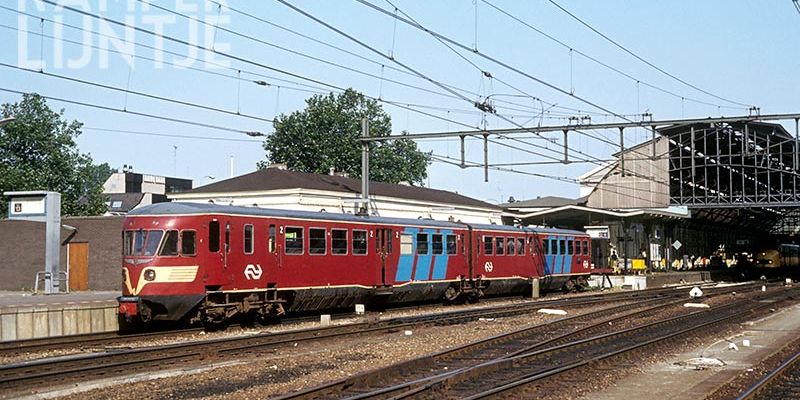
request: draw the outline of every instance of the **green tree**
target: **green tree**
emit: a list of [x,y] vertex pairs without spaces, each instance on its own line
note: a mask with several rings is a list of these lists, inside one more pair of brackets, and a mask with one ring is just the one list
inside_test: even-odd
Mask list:
[[[63,116],[64,110],[56,112],[49,108],[44,98],[36,94],[25,94],[20,102],[2,104],[2,113],[4,118],[13,116],[16,120],[0,127],[0,193],[5,191],[44,190],[61,192],[62,215],[94,215],[101,214],[107,209],[100,180],[107,171],[103,166],[93,165],[90,156],[79,152],[74,139],[80,134],[81,123],[77,121],[68,122]],[[0,219],[7,216],[7,198],[0,202]]]
[[[361,178],[361,145],[358,139],[361,135],[361,120],[365,117],[370,121],[370,136],[388,136],[391,132],[391,118],[376,101],[368,98],[352,89],[340,94],[316,95],[306,100],[307,106],[304,110],[278,116],[274,123],[275,132],[268,137],[264,144],[267,160],[259,162],[258,167],[263,169],[273,163],[286,164],[289,169],[302,172],[327,173],[331,167],[352,177]],[[430,162],[430,156],[418,150],[416,143],[409,139],[403,139],[370,144],[370,179],[390,183],[405,181],[414,184],[422,184],[427,176],[427,167]]]

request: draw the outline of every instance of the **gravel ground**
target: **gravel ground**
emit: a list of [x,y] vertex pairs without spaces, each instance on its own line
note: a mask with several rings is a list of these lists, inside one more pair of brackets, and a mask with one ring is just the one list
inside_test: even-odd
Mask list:
[[[420,328],[407,337],[402,331],[371,335],[357,338],[342,338],[332,341],[309,343],[299,343],[244,363],[189,375],[125,384],[123,390],[119,385],[64,397],[66,399],[86,400],[101,399],[129,399],[132,393],[137,393],[136,397],[145,399],[168,398],[239,399],[255,399],[298,390],[356,374],[363,371],[418,357],[528,326],[561,317],[542,314],[532,314],[486,321],[476,321],[462,325]],[[596,310],[606,306],[566,309],[571,314]]]

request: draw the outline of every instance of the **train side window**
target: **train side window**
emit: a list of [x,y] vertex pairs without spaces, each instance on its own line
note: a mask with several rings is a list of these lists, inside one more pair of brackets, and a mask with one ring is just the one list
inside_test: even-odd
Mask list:
[[183,230],[181,233],[181,253],[185,256],[196,256],[196,232],[193,230]]
[[525,255],[526,251],[525,250],[525,239],[523,238],[517,238],[517,255]]
[[459,234],[459,239],[460,243],[461,253],[463,256],[465,253],[465,247],[464,234]]
[[430,250],[429,248],[428,235],[427,233],[417,233],[417,241],[416,254],[425,255],[429,254]]
[[347,229],[332,229],[331,233],[332,237],[331,241],[332,247],[332,254],[337,255],[344,255],[348,253]]
[[276,225],[272,224],[270,224],[268,230],[268,251],[272,253],[276,252]]
[[446,253],[449,255],[456,254],[457,252],[457,243],[456,236],[454,235],[446,235]]
[[503,237],[498,237],[496,238],[495,253],[497,255],[504,255],[505,251],[504,243],[505,241]]
[[494,238],[490,236],[484,236],[483,239],[483,243],[484,253],[487,255],[492,255],[493,253],[493,246]]
[[326,230],[323,228],[309,228],[309,254],[316,255],[323,255],[327,253],[326,238]]
[[363,230],[353,230],[352,254],[357,255],[363,255],[367,254],[367,231]]
[[218,252],[220,249],[220,225],[219,221],[210,221],[209,226],[209,252]]
[[562,255],[566,254],[566,240],[564,239],[560,239],[558,240],[559,250],[558,248],[559,253],[557,254]]
[[159,252],[159,256],[178,256],[178,247],[179,235],[177,230],[167,230],[163,243]]
[[507,242],[506,241],[507,251],[507,255],[516,255],[515,243],[515,239],[512,237],[506,238]]
[[253,254],[254,250],[253,242],[254,236],[254,228],[252,224],[246,224],[244,227],[244,254]]
[[543,253],[547,255],[551,254],[550,249],[550,240],[548,239],[543,239],[542,242],[542,249]]
[[556,239],[551,239],[550,242],[550,254],[553,255],[557,255],[558,253],[558,240]]
[[432,254],[443,254],[443,239],[442,234],[432,234]]
[[284,246],[286,254],[303,254],[303,227],[286,227],[285,230],[285,246]]
[[575,249],[575,254],[577,255],[581,255],[582,253],[582,241],[578,240],[576,240],[574,241]]
[[574,253],[573,240],[567,240],[567,254],[569,255],[573,255]]
[[583,250],[583,255],[588,255],[589,253],[589,243],[588,241],[584,241]]
[[386,254],[392,254],[393,246],[393,238],[394,238],[392,229],[387,229],[385,230],[384,231],[384,237],[385,243],[384,250]]
[[228,253],[230,252],[230,223],[226,223],[225,230],[225,252]]
[[413,254],[413,237],[409,234],[401,234],[400,239],[400,251],[401,255],[409,255]]

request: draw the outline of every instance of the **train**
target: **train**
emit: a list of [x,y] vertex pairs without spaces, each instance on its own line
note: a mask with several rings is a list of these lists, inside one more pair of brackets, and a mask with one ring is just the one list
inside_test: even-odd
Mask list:
[[486,296],[523,294],[530,290],[534,279],[538,279],[541,290],[571,290],[585,286],[591,270],[591,238],[584,232],[560,229],[369,216],[320,212],[296,211],[200,203],[171,202],[145,206],[129,211],[123,223],[122,294],[118,299],[120,320],[129,323],[149,323],[155,321],[181,321],[193,324],[220,324],[237,317],[251,318],[257,321],[271,321],[289,312],[302,312],[349,307],[359,304],[385,306],[427,301],[474,302]]
[[776,269],[783,268],[795,268],[800,266],[800,245],[783,243],[785,244],[780,244],[775,248],[764,249],[756,253],[754,259],[755,266],[761,269],[768,268],[772,268]]

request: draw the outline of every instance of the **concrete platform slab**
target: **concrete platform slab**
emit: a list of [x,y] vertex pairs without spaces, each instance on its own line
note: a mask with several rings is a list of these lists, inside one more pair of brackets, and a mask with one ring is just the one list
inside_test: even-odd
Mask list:
[[[780,349],[787,343],[796,339],[800,333],[800,304],[777,312],[767,317],[746,324],[740,332],[731,337],[712,339],[698,348],[672,355],[668,360],[644,367],[643,372],[635,373],[604,390],[592,393],[582,400],[605,400],[651,398],[655,395],[660,399],[687,400],[701,399],[744,371]],[[717,363],[699,366],[694,361],[699,358],[706,358],[720,361],[722,365],[713,365]],[[750,340],[749,346],[744,346],[743,340]],[[737,346],[729,346],[732,342]]]

